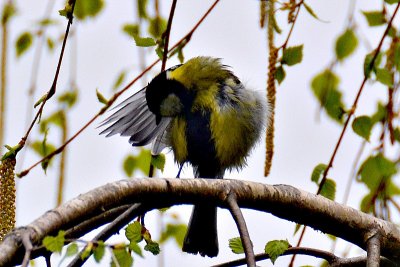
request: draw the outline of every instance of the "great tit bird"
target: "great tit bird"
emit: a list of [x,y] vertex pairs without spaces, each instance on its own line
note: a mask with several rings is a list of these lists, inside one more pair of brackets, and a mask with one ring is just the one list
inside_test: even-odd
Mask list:
[[[171,147],[175,160],[181,167],[186,163],[192,164],[195,177],[208,178],[222,178],[226,170],[239,169],[245,165],[247,156],[259,138],[266,124],[268,116],[268,108],[262,96],[254,91],[248,90],[233,73],[229,70],[228,66],[221,64],[220,59],[208,57],[196,57],[191,59],[184,64],[175,66],[157,75],[148,85],[120,104],[119,110],[104,121],[103,125],[112,124],[102,132],[110,136],[117,134],[130,137],[129,142],[134,146],[144,146],[153,141],[152,154],[158,154],[166,147]],[[204,202],[195,205],[189,223],[182,250],[186,252],[211,257],[218,255],[217,220],[216,207]]]

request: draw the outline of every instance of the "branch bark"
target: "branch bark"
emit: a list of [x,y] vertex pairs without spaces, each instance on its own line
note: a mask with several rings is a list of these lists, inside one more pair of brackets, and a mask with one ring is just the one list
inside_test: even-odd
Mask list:
[[[153,178],[148,179],[122,180],[102,186],[67,202],[61,206],[49,211],[25,227],[16,229],[8,235],[0,245],[0,266],[8,266],[21,263],[24,255],[21,236],[28,233],[34,246],[40,245],[42,240],[45,236],[55,234],[60,230],[72,228],[78,224],[102,213],[107,210],[130,203],[145,203],[150,209],[180,204],[191,204],[201,201],[214,201],[217,206],[227,208],[226,200],[230,192],[235,194],[238,205],[242,208],[247,208],[271,213],[280,218],[302,224],[308,225],[323,232],[337,236],[367,250],[367,243],[372,231],[380,235],[380,245],[381,255],[395,262],[400,261],[400,232],[394,224],[374,217],[349,207],[331,201],[321,196],[315,195],[287,185],[267,185],[258,183],[224,179],[219,180],[199,179],[161,179]],[[92,225],[94,229],[100,225]]]

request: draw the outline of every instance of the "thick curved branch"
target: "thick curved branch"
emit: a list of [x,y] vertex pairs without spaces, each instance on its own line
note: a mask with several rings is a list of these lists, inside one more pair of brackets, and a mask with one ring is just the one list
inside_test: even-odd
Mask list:
[[108,184],[81,195],[52,210],[47,212],[26,227],[17,229],[8,235],[0,245],[0,266],[9,266],[13,263],[20,263],[23,258],[14,259],[19,255],[23,256],[21,234],[28,232],[33,245],[39,245],[45,236],[55,234],[60,230],[69,228],[102,213],[106,210],[129,203],[145,203],[149,207],[154,208],[179,204],[190,204],[204,200],[215,201],[216,205],[226,208],[226,199],[229,193],[235,193],[238,205],[242,208],[247,208],[267,212],[284,219],[307,225],[326,233],[334,235],[350,242],[366,250],[368,240],[373,232],[380,234],[380,241],[381,255],[397,263],[400,259],[400,232],[396,225],[329,200],[321,196],[315,195],[287,185],[267,185],[258,183],[224,179],[219,180],[205,179],[152,179],[123,180]]

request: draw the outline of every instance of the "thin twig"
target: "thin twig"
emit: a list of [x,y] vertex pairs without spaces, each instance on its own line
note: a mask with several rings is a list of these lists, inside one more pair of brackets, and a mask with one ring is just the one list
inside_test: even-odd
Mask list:
[[176,8],[177,0],[173,0],[168,20],[167,28],[165,34],[165,39],[163,56],[161,70],[162,73],[165,69],[167,60],[168,52],[168,48],[171,30],[172,23],[174,15],[175,10]]
[[[357,107],[357,105],[365,84],[369,77],[365,75],[363,80],[360,86],[351,108],[349,111],[348,115],[344,124],[340,135],[330,159],[328,165],[323,174],[323,177],[318,188],[317,193],[319,195],[325,182],[330,169],[333,165],[334,160],[348,126],[351,119]],[[385,30],[375,51],[374,55],[370,63],[370,66],[373,66],[381,49],[383,42],[387,35],[394,19],[400,6],[400,2],[397,6]],[[296,243],[299,247],[305,231],[304,229],[299,239],[300,242]],[[294,259],[289,266],[293,266]]]
[[[341,133],[337,142],[334,150],[327,167],[325,170],[319,187],[317,193],[318,194],[320,193],[325,182],[330,169],[333,165],[334,160],[339,147],[340,147],[344,134],[346,131],[350,121],[357,107],[357,105],[365,84],[369,77],[365,75],[354,101],[352,106],[349,112]],[[370,63],[370,66],[373,66],[381,49],[383,42],[387,35],[391,27],[393,21],[395,17],[400,6],[400,2],[397,6],[381,38],[379,44],[376,49],[373,57]]]
[[352,170],[347,183],[346,188],[342,202],[342,204],[346,205],[349,197],[353,180],[357,175],[357,167],[360,161],[362,155],[364,151],[365,147],[367,143],[365,140],[363,140],[354,160]]
[[[333,262],[339,258],[333,254],[329,252],[317,249],[302,247],[289,247],[281,256],[298,254],[311,256],[326,260],[329,263]],[[212,266],[213,267],[231,267],[238,266],[242,265],[246,263],[246,259],[244,258]],[[261,253],[256,255],[255,256],[257,262],[263,260],[270,259],[269,255],[265,253]]]
[[[19,178],[20,177],[26,176],[29,172],[31,170],[37,166],[44,161],[50,159],[61,152],[67,145],[71,142],[89,126],[113,104],[118,98],[121,95],[126,91],[143,76],[158,63],[161,62],[159,58],[150,65],[140,74],[127,85],[120,91],[113,95],[113,96],[101,110],[93,117],[79,130],[70,138],[62,145],[57,149],[28,168],[18,174]],[[216,0],[203,16],[192,29],[192,30],[182,38],[173,46],[170,49],[171,52],[181,44],[190,40],[192,35],[195,31],[214,8],[220,0]],[[21,141],[27,140],[25,136]]]
[[230,193],[227,198],[226,201],[228,205],[229,211],[231,212],[232,216],[234,219],[237,226],[244,249],[245,254],[246,256],[246,260],[247,266],[255,267],[256,263],[254,254],[253,247],[249,234],[245,220],[239,206],[238,206],[235,194],[234,193]]
[[[92,242],[96,242],[101,240],[104,241],[106,240],[135,218],[142,214],[148,210],[147,206],[139,203],[133,205],[127,210],[119,216],[111,223],[104,228],[101,232],[97,234],[95,238],[92,239]],[[85,250],[87,246],[84,247],[75,257],[70,263],[67,267],[73,267],[82,266],[89,257],[91,253],[86,257],[82,259],[81,257]]]
[[298,17],[301,7],[304,1],[305,0],[301,0],[297,5],[297,10],[292,23],[291,22],[291,27],[288,34],[286,39],[285,41],[280,48],[285,49],[288,43],[292,33]]
[[71,25],[72,25],[73,19],[73,14],[75,6],[76,0],[72,0],[71,13],[70,17],[69,15],[66,31],[64,37],[60,54],[58,62],[54,79],[50,89],[46,94],[46,96],[41,104],[39,109],[36,114],[27,131],[23,138],[20,140],[19,145],[23,147],[24,147],[26,141],[33,127],[38,119],[41,115],[45,105],[47,101],[48,100],[55,94],[56,90],[57,83],[63,57]]
[[[45,34],[48,24],[42,22],[38,30],[38,38],[36,47],[34,52],[31,71],[30,83],[28,91],[28,98],[24,125],[28,125],[32,119],[32,108],[34,104],[34,98],[37,87],[38,74],[40,69],[41,55],[42,55],[43,47],[45,43]],[[46,7],[42,20],[43,21],[50,18],[50,15],[55,3],[55,0],[49,0]],[[26,150],[21,150],[19,157],[19,165],[23,167],[24,159],[25,161]],[[28,138],[25,143],[29,144]]]
[[[339,257],[329,252],[317,249],[304,247],[290,247],[280,256],[293,255],[304,255],[311,256],[322,259],[327,261],[331,267],[342,267],[346,266],[350,267],[359,266],[365,266],[368,258],[361,256],[362,257],[345,258]],[[231,267],[240,266],[246,263],[246,258],[240,259],[215,265],[211,267]],[[386,264],[383,266],[389,266],[394,267],[399,266],[393,262],[384,257],[380,257],[380,262]],[[265,253],[262,253],[255,255],[257,262],[269,259],[269,255]]]

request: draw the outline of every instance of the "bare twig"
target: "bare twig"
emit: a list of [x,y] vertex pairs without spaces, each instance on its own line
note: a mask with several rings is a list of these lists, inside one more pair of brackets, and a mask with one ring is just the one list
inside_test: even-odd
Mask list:
[[[91,242],[96,242],[101,240],[104,241],[120,230],[120,229],[131,221],[136,217],[142,214],[147,210],[144,205],[140,204],[134,204],[132,206],[119,216],[99,233],[96,236]],[[87,257],[82,259],[81,257],[85,250],[87,246],[84,247],[75,257],[70,263],[67,267],[75,267],[82,266],[86,261],[90,255]]]
[[256,263],[254,254],[253,247],[247,227],[247,226],[242,213],[239,206],[238,206],[236,198],[234,194],[235,193],[230,193],[227,198],[226,201],[228,205],[228,207],[234,219],[237,226],[244,249],[245,254],[246,256],[246,260],[247,266],[255,267]]
[[[45,43],[45,33],[48,26],[46,23],[40,24],[38,31],[38,38],[33,57],[31,72],[30,83],[28,91],[28,98],[24,125],[28,125],[32,119],[32,108],[34,104],[34,98],[37,87],[38,74],[40,69],[41,55],[42,55],[43,47]],[[49,19],[51,12],[54,6],[55,2],[54,0],[49,0],[45,9],[44,16],[43,14],[42,21]],[[25,161],[26,150],[22,150],[19,155],[19,165],[23,167],[24,159]],[[29,144],[28,138],[24,142]]]
[[167,28],[165,34],[165,38],[162,63],[161,70],[162,73],[165,69],[167,60],[168,52],[168,48],[171,30],[172,23],[176,6],[177,2],[177,0],[173,0],[168,20]]
[[[329,264],[330,267],[343,267],[347,266],[350,267],[354,267],[358,266],[361,267],[365,266],[367,261],[367,257],[363,257],[343,258],[337,256],[329,252],[317,249],[312,248],[300,247],[290,247],[280,256],[293,255],[307,255],[326,260]],[[240,266],[246,263],[246,258],[240,259],[211,266],[214,267],[229,267]],[[390,267],[397,267],[398,265],[392,262],[385,258],[381,257],[379,261],[385,265],[383,266]],[[265,253],[255,255],[257,262],[260,261],[270,259],[269,255]]]
[[292,33],[298,17],[301,7],[303,4],[304,0],[302,0],[296,5],[297,7],[297,9],[292,22],[291,24],[291,28],[290,28],[289,32],[285,41],[280,48],[285,49],[288,43]]
[[[311,248],[299,247],[290,247],[280,256],[299,254],[317,257],[317,258],[324,259],[330,263],[337,259],[337,258],[334,254],[321,250]],[[230,267],[239,266],[245,264],[245,259],[240,259],[232,261],[223,263],[212,266],[213,267]],[[270,259],[269,255],[265,253],[260,253],[255,256],[257,262],[263,260]]]
[[61,65],[64,54],[65,49],[68,36],[73,19],[73,14],[75,6],[76,0],[70,0],[72,1],[71,12],[69,16],[66,31],[64,37],[60,54],[59,59],[57,65],[56,72],[54,77],[53,82],[49,90],[46,94],[36,114],[27,131],[24,136],[25,137],[22,137],[19,143],[19,146],[24,147],[27,139],[36,122],[40,117],[43,111],[45,105],[47,101],[48,100],[56,93],[56,89],[59,73],[61,69]]

